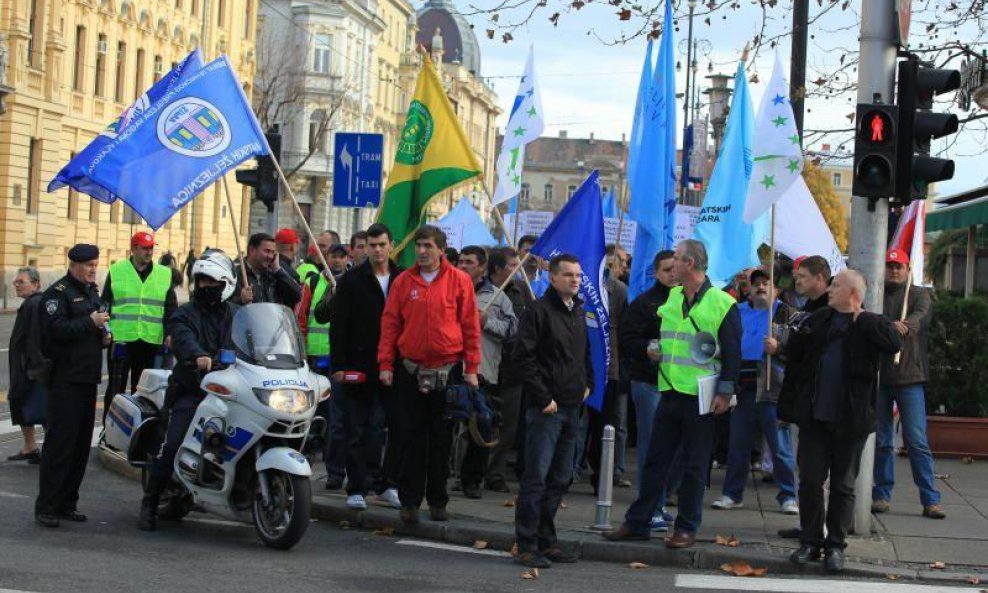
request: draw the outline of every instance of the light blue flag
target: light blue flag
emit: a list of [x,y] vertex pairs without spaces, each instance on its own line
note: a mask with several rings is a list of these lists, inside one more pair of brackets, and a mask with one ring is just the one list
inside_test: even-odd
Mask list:
[[722,286],[741,270],[759,265],[757,250],[764,237],[764,226],[760,219],[748,225],[742,220],[753,164],[754,117],[743,62],[738,65],[734,86],[734,92],[722,147],[714,168],[694,232],[693,237],[703,242],[708,252],[708,276],[714,284]]
[[580,296],[584,303],[591,358],[594,375],[594,388],[586,404],[598,410],[602,410],[607,377],[607,370],[611,354],[609,344],[609,318],[606,294],[602,291],[605,249],[599,178],[599,173],[595,170],[572,196],[542,234],[531,250],[533,255],[537,255],[547,260],[564,253],[575,255],[579,260],[583,273]]
[[172,88],[158,101],[133,119],[131,124],[85,166],[85,174],[125,202],[156,230],[197,195],[218,180],[228,171],[247,159],[269,153],[268,145],[246,97],[226,56],[221,56]]
[[603,196],[602,205],[603,216],[606,218],[619,218],[619,210],[615,194],[612,188],[607,195]]
[[676,153],[676,116],[673,24],[671,0],[666,0],[663,31],[647,102],[643,112],[641,146],[635,161],[635,173],[628,178],[633,182],[628,216],[637,222],[637,236],[633,253],[629,292],[629,300],[649,289],[655,283],[651,264],[658,251],[672,247],[675,222],[676,189],[675,185]]
[[201,69],[203,62],[201,51],[197,48],[172,70],[164,76],[130,106],[113,122],[71,160],[62,169],[49,184],[47,190],[50,193],[67,186],[105,203],[111,203],[118,199],[115,195],[89,178],[84,171],[86,165],[132,123],[137,116],[158,100],[168,91],[183,80]]
[[652,56],[652,39],[648,40],[645,58],[642,69],[634,113],[629,145],[629,154],[627,168],[629,187],[637,169],[637,162],[641,146],[643,125],[642,124],[644,108],[647,103],[653,75]]

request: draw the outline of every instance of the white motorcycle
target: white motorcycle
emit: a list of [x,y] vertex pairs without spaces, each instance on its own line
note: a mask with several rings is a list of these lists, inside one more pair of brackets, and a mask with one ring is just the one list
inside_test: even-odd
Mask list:
[[[311,467],[301,452],[310,433],[321,434],[323,428],[312,423],[317,403],[330,397],[330,380],[308,370],[302,336],[288,308],[267,302],[242,307],[233,319],[232,336],[235,351],[222,351],[217,361],[222,369],[205,374],[200,385],[206,395],[199,406],[175,458],[172,480],[159,500],[158,518],[178,520],[194,509],[253,524],[257,533],[266,546],[289,550],[306,532],[311,512]],[[151,463],[163,442],[165,419],[160,416],[170,371],[148,370],[143,373],[136,394],[117,394],[108,412],[104,439],[105,445],[124,454],[132,465],[141,468],[146,485]]]

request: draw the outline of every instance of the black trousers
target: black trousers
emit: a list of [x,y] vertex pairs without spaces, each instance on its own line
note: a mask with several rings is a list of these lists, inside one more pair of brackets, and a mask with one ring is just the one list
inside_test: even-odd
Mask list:
[[98,385],[61,382],[56,380],[50,386],[46,409],[47,423],[40,467],[39,493],[35,505],[35,514],[60,514],[77,509],[80,486],[84,476],[89,457],[93,432]]
[[[417,379],[407,372],[399,360],[394,375],[394,395],[398,398],[402,416],[401,472],[399,479],[399,497],[403,507],[419,507],[424,497],[430,507],[445,507],[449,499],[446,485],[449,474],[449,460],[452,441],[452,422],[445,418],[445,393],[441,390],[434,390],[428,393],[421,393],[418,388]],[[459,367],[455,367],[449,380],[456,382],[461,380],[462,372]]]
[[[129,343],[115,343],[107,349],[107,368],[109,373],[107,388],[104,398],[103,414],[104,418],[115,395],[127,391],[128,387],[131,392],[135,391],[141,375],[145,369],[153,368],[155,364],[155,357],[161,352],[161,345],[152,344],[140,340]],[[122,356],[117,357],[113,354],[119,347]]]
[[[499,406],[501,420],[500,429],[500,440],[497,446],[490,450],[490,458],[487,466],[486,479],[487,484],[506,480],[508,459],[515,444],[516,436],[524,423],[522,417],[522,386],[518,384],[509,386],[498,385],[498,396],[496,400]],[[518,458],[522,457],[520,448]]]
[[168,422],[165,440],[159,453],[150,467],[150,479],[148,485],[148,494],[159,494],[162,487],[173,472],[174,460],[176,455],[195,416],[198,406],[202,402],[203,398],[199,393],[180,393],[170,405]]
[[[855,501],[854,484],[857,476],[863,448],[867,437],[849,439],[838,432],[834,424],[815,421],[800,426],[798,450],[800,519],[802,532],[801,543],[818,547],[844,549],[846,536],[853,526],[853,513]],[[825,509],[823,487],[829,473],[830,478],[829,507]],[[828,533],[824,540],[824,523],[826,523]]]
[[[465,486],[479,486],[486,472],[492,449],[477,445],[470,436],[466,434],[467,446],[461,466],[460,473],[461,482]],[[500,398],[498,385],[488,383],[483,388],[489,406],[497,413],[503,408],[503,403]]]
[[378,416],[384,415],[376,382],[372,384],[345,384],[340,395],[343,412],[344,432],[346,447],[346,455],[347,495],[366,495],[380,473],[384,434],[380,427],[384,420]]

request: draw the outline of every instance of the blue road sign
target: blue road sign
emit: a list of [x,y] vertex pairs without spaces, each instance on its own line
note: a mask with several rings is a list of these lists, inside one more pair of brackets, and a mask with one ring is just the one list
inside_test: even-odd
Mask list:
[[333,205],[337,207],[379,207],[381,197],[383,135],[374,133],[359,133],[339,132],[335,134],[334,151],[333,196]]

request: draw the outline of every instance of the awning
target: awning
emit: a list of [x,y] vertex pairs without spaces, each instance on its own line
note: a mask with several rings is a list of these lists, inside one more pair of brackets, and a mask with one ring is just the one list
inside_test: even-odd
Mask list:
[[941,231],[966,228],[973,226],[988,224],[988,196],[977,199],[936,209],[927,213],[925,222],[926,232]]

